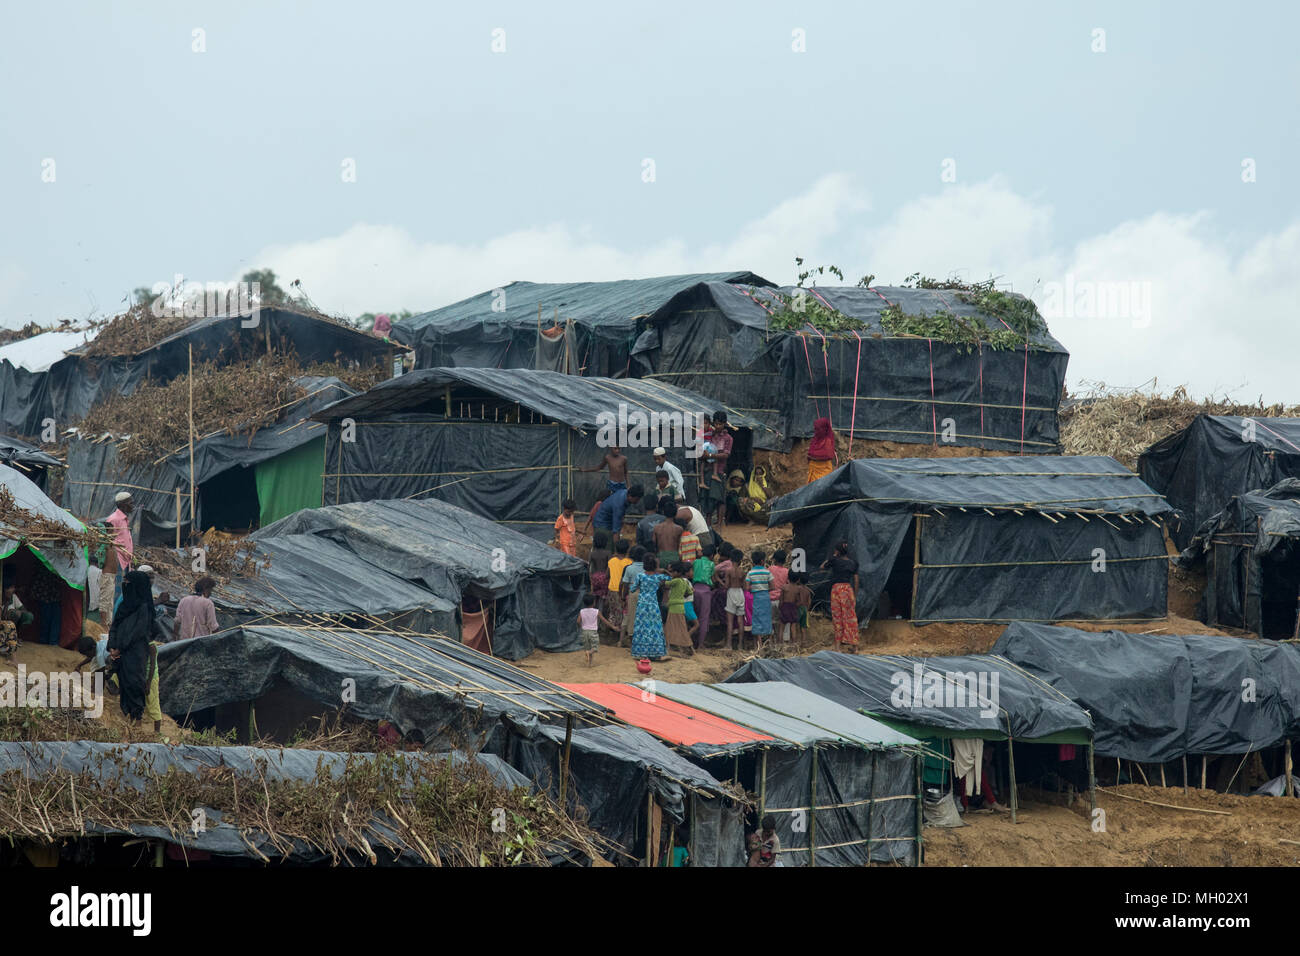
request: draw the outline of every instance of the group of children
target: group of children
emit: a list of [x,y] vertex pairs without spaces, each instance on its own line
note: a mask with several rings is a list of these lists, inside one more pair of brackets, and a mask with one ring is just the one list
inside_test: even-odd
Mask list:
[[670,645],[691,654],[705,645],[713,624],[725,626],[725,649],[744,648],[746,637],[752,634],[757,644],[779,632],[783,642],[804,643],[812,595],[805,574],[788,570],[786,552],[775,552],[769,565],[765,551],[752,551],[748,565],[740,549],[726,545],[703,544],[694,560],[674,560],[661,569],[658,553],[620,539],[611,551],[608,534],[597,530],[589,559],[590,588],[579,616],[588,666],[598,650],[601,624],[617,635],[620,647],[630,643],[633,657],[665,660]]

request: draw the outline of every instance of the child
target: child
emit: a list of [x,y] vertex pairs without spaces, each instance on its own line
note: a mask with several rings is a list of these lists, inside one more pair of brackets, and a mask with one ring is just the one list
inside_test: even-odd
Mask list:
[[745,621],[745,575],[741,565],[743,557],[739,549],[733,549],[730,556],[730,565],[727,569],[724,581],[727,591],[726,597],[727,631],[727,651],[733,650],[733,627],[739,641],[743,644]]
[[584,606],[581,610],[579,615],[582,632],[582,642],[586,657],[587,666],[591,667],[593,663],[593,656],[599,649],[599,625],[602,617],[595,605],[595,594],[587,593],[584,598]]
[[757,836],[757,846],[753,849],[748,863],[748,867],[770,867],[783,865],[779,862],[780,842],[775,831],[775,818],[769,814],[763,817],[761,823],[762,830]]
[[153,728],[155,735],[161,731],[161,725],[162,715],[159,698],[159,679],[157,663],[157,650],[162,642],[155,640],[150,642],[146,674],[147,690],[144,711],[144,716],[153,721]]
[[99,590],[103,572],[99,566],[99,557],[95,555],[90,555],[87,573],[87,605],[88,609],[87,616],[93,614],[98,620]]
[[630,543],[625,540],[618,540],[615,547],[615,555],[609,558],[607,563],[608,585],[608,593],[602,605],[602,612],[608,619],[613,630],[621,637],[625,607],[625,601],[621,593],[622,578],[625,570],[633,563],[629,555]]
[[772,556],[768,569],[772,579],[770,594],[772,605],[773,619],[774,623],[779,619],[779,607],[782,591],[787,583],[790,571],[786,566],[787,554],[786,550],[776,550]]
[[751,631],[760,647],[764,639],[772,635],[772,602],[769,595],[772,585],[772,576],[765,565],[766,555],[763,550],[756,550],[751,553],[752,569],[744,576],[745,588],[753,595]]
[[692,586],[687,578],[687,566],[678,560],[671,565],[669,571],[671,576],[666,588],[667,610],[664,629],[666,641],[671,646],[685,648],[694,654],[694,645],[685,610],[693,594]]
[[674,522],[681,527],[682,531],[678,547],[679,558],[689,566],[701,555],[701,546],[698,536],[689,530],[689,521],[683,517],[677,517]]
[[812,601],[812,591],[807,585],[807,574],[800,572],[799,577],[799,611],[797,637],[802,648],[806,637],[808,622]]
[[631,547],[630,553],[631,563],[624,569],[620,584],[620,592],[625,600],[625,609],[622,629],[620,633],[620,647],[624,646],[625,640],[630,641],[635,626],[636,595],[631,588],[635,581],[644,571],[643,561],[646,555],[646,549],[639,545]]
[[696,647],[704,647],[711,621],[712,597],[712,587],[715,564],[713,558],[717,549],[710,543],[703,547],[701,556],[692,563],[693,606],[698,622],[698,627],[695,643]]
[[607,531],[598,529],[594,532],[592,547],[589,553],[589,574],[593,575],[600,574],[608,575],[608,563],[611,557],[609,545],[609,535]]
[[787,582],[779,589],[779,601],[778,612],[781,625],[782,641],[786,643],[790,642],[792,629],[796,628],[799,617],[799,604],[800,594],[798,581],[801,575],[797,572],[788,574]]
[[555,536],[555,546],[565,553],[576,557],[576,538],[575,522],[576,502],[572,499],[567,499],[562,502],[562,514],[558,516],[554,524]]
[[75,649],[84,656],[74,669],[79,672],[85,665],[93,662],[95,666],[91,670],[102,670],[107,668],[109,662],[107,646],[107,634],[98,639],[87,636],[79,638]]

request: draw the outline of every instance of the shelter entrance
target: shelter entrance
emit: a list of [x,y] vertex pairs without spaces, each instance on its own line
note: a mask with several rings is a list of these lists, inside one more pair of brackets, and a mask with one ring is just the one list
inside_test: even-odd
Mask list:
[[1260,635],[1263,639],[1282,640],[1291,638],[1295,632],[1297,609],[1297,600],[1300,595],[1300,553],[1295,542],[1289,542],[1285,547],[1277,548],[1260,562],[1260,598],[1261,602]]

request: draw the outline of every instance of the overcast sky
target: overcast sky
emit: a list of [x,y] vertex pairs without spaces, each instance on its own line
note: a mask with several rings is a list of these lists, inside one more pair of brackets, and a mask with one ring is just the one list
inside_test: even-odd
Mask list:
[[567,282],[743,268],[789,284],[796,255],[889,285],[913,272],[986,278],[1035,297],[1071,354],[1070,383],[1144,384],[1295,403],[1300,333],[1300,58],[1295,55],[1300,6],[1293,3],[762,3],[223,3],[31,3],[0,9],[0,325],[113,314],[132,288],[172,279],[228,280],[259,266],[300,281],[320,307],[337,312],[433,308],[517,279]]

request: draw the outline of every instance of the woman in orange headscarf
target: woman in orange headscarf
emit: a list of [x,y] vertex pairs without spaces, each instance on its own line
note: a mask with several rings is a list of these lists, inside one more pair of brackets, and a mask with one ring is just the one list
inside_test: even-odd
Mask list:
[[829,418],[821,417],[814,421],[814,434],[808,449],[808,482],[810,483],[821,478],[830,473],[837,459],[834,436]]

